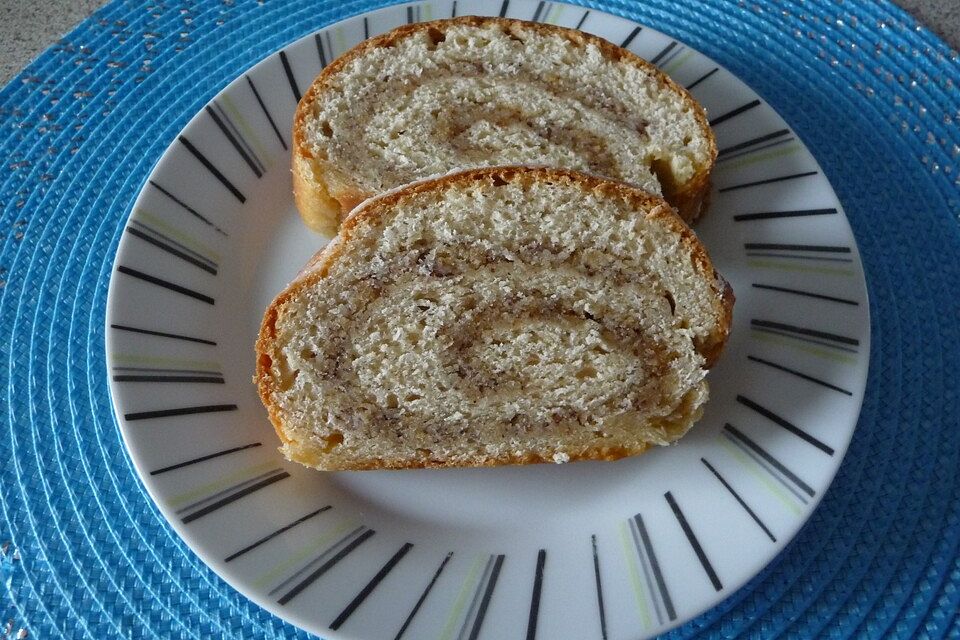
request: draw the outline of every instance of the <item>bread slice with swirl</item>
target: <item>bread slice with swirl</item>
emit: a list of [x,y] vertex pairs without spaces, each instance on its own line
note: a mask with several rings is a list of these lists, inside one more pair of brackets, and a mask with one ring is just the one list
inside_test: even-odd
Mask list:
[[503,165],[539,165],[569,168],[610,177],[664,196],[689,223],[702,213],[717,152],[715,140],[701,106],[682,88],[653,66],[631,52],[595,36],[556,26],[508,19],[468,16],[404,26],[359,44],[326,67],[300,101],[295,118],[292,166],[295,200],[305,222],[314,229],[331,236],[346,213],[364,199],[410,182],[473,167]]
[[476,169],[410,185],[365,202],[346,219],[338,235],[268,307],[256,346],[258,390],[289,459],[326,470],[495,465],[619,458],[678,440],[699,417],[709,394],[704,377],[726,342],[733,306],[732,290],[715,271],[702,244],[665,201],[632,186],[566,170],[512,167]]

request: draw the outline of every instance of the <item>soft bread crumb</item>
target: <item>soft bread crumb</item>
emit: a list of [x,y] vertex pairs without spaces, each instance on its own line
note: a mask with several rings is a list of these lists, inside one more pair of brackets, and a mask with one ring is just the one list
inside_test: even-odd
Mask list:
[[333,242],[271,306],[265,318],[258,347],[260,391],[290,458],[323,469],[463,466],[617,458],[678,440],[699,416],[707,399],[706,368],[726,337],[730,319],[727,293],[698,240],[661,199],[621,184],[561,170],[508,168],[471,171],[413,185],[364,204]]
[[[627,51],[598,38],[556,26],[493,18],[465,17],[402,27],[357,46],[324,70],[298,108],[295,158],[310,158],[295,172],[300,210],[307,219],[328,214],[333,218],[330,228],[361,199],[416,180],[466,168],[497,165],[543,165],[568,168],[610,177],[667,197],[689,221],[699,215],[717,150],[702,108],[688,94],[657,69]],[[341,207],[309,194],[316,192],[341,200]]]

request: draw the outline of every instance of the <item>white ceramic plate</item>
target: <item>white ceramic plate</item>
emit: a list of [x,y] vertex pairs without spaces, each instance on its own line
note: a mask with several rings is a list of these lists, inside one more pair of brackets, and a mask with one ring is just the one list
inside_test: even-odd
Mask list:
[[[839,466],[857,420],[869,361],[869,318],[864,278],[853,236],[832,189],[814,159],[781,118],[750,89],[711,60],[662,34],[614,16],[558,3],[512,0],[499,3],[434,0],[369,12],[305,37],[266,59],[229,85],[196,116],[164,154],[136,202],[117,255],[108,301],[107,355],[113,400],[126,444],[150,494],[175,529],[206,563],[243,594],[285,619],[329,639],[644,638],[680,624],[722,600],[762,569],[794,535],[820,500]],[[289,167],[290,125],[298,97],[327,62],[364,38],[406,22],[489,11],[581,28],[627,47],[663,68],[708,108],[721,149],[710,213],[697,230],[738,296],[732,337],[720,365],[710,374],[711,400],[703,420],[679,445],[615,463],[468,470],[320,473],[285,462],[276,451],[277,439],[252,386],[254,337],[265,305],[327,240],[305,231],[292,204]]]

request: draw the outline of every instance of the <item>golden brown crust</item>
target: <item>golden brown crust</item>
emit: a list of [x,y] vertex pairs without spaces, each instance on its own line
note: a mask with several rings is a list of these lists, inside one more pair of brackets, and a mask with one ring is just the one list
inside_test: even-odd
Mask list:
[[[372,460],[361,462],[353,462],[341,468],[330,466],[325,470],[385,470],[454,468],[462,465],[453,462],[427,458],[420,459]],[[652,445],[645,444],[636,448],[601,446],[587,448],[578,453],[570,454],[567,462],[588,461],[613,461],[643,453],[650,449]],[[553,464],[557,462],[552,458],[531,452],[523,455],[510,454],[472,459],[470,463],[471,467],[494,467],[508,465]],[[306,457],[302,459],[295,458],[294,461],[310,466],[315,467],[317,462],[312,458]]]
[[705,368],[710,369],[718,360],[726,344],[729,333],[732,326],[733,312],[735,301],[735,294],[729,283],[719,274],[715,273],[717,282],[722,285],[723,289],[721,295],[721,306],[718,316],[718,326],[720,330],[709,337],[700,347],[701,352],[705,358]]
[[679,215],[688,225],[694,225],[707,210],[711,188],[711,171],[716,155],[716,145],[711,136],[713,157],[708,168],[697,172],[691,180],[684,184],[682,188],[664,195],[665,199],[676,208]]
[[318,172],[316,163],[310,159],[302,156],[295,149],[292,160],[292,167],[294,202],[303,220],[311,229],[327,236],[335,236],[340,220],[341,203],[330,194],[329,187],[323,179],[322,172]]
[[732,323],[732,318],[735,296],[731,286],[714,268],[705,247],[686,223],[679,219],[677,213],[666,206],[651,213],[659,216],[676,232],[680,235],[684,244],[690,249],[693,261],[705,278],[713,280],[719,289],[720,306],[716,310],[715,332],[697,342],[697,349],[706,360],[705,368],[710,369],[718,359],[725,345]]
[[[635,209],[648,211],[647,215],[662,222],[681,236],[681,241],[690,248],[694,264],[704,277],[715,282],[720,294],[716,330],[697,345],[709,369],[719,356],[729,334],[734,298],[730,285],[717,274],[705,249],[692,231],[663,199],[635,187],[600,177],[560,168],[534,168],[513,166],[478,168],[417,182],[368,200],[343,221],[337,237],[313,257],[304,269],[274,300],[266,311],[256,344],[257,362],[255,381],[260,397],[279,436],[284,443],[290,443],[283,430],[283,421],[277,405],[272,398],[276,390],[271,372],[272,360],[270,354],[275,351],[276,324],[279,311],[288,299],[326,277],[331,267],[348,249],[350,238],[361,225],[375,223],[377,219],[403,201],[420,193],[467,186],[482,181],[493,183],[519,182],[524,185],[539,181],[577,184],[587,190],[626,201]],[[598,447],[571,455],[571,460],[612,460],[640,453],[650,447],[635,450],[622,447]],[[393,461],[382,460],[360,465],[351,462],[349,469],[416,468],[454,466],[449,463],[427,460]],[[504,464],[530,464],[538,462],[552,462],[535,453],[478,459],[474,466],[494,466]],[[313,466],[308,459],[301,459],[303,463]]]
[[[329,164],[312,155],[304,137],[305,123],[319,94],[329,86],[332,77],[351,61],[376,48],[388,48],[411,35],[432,29],[439,30],[452,26],[463,25],[478,27],[493,24],[512,31],[526,29],[545,35],[559,35],[582,48],[594,44],[607,59],[634,65],[656,79],[661,90],[669,90],[679,95],[681,100],[693,110],[695,118],[709,144],[709,163],[695,173],[692,179],[663,195],[667,201],[676,208],[681,218],[690,225],[696,222],[706,209],[707,197],[711,188],[710,177],[718,152],[716,142],[704,109],[685,88],[675,82],[655,66],[628,50],[597,36],[580,31],[543,23],[496,17],[463,16],[455,18],[404,25],[360,43],[340,56],[323,69],[299,102],[293,123],[293,155],[295,200],[305,222],[312,228],[321,232],[336,227],[353,207],[375,194],[363,192],[354,185],[348,185]],[[312,188],[330,195],[330,199],[312,199],[305,193]],[[312,171],[297,170],[303,164],[312,165]]]

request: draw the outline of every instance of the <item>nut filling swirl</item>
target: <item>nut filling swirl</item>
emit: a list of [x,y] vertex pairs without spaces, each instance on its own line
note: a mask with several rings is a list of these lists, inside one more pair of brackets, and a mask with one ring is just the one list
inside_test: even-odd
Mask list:
[[378,450],[376,466],[392,467],[522,462],[620,456],[679,439],[697,417],[707,396],[705,346],[717,337],[722,287],[693,235],[660,199],[617,183],[558,170],[488,169],[427,181],[374,200],[352,216],[338,240],[274,304],[261,333],[261,391],[281,416],[286,455],[307,464],[327,468],[371,467],[371,443]]
[[[446,173],[451,166],[485,166],[494,161],[499,164],[541,163],[548,157],[552,165],[597,173],[635,184],[653,193],[661,193],[661,185],[651,168],[655,159],[668,155],[650,136],[660,137],[661,121],[652,125],[613,96],[590,92],[590,88],[554,86],[523,71],[489,72],[483,75],[469,67],[461,69],[427,69],[421,74],[392,77],[381,86],[370,86],[379,96],[358,96],[370,108],[344,111],[324,102],[316,110],[313,138],[324,143],[313,148],[314,155],[339,167],[363,167],[365,189],[375,192],[428,175]],[[333,134],[352,130],[364,131],[360,136]],[[457,73],[451,78],[439,74]],[[647,150],[638,156],[637,149]]]
[[300,101],[294,125],[294,183],[298,209],[310,226],[331,235],[345,215],[364,199],[411,182],[473,167],[531,165],[571,169],[608,177],[665,197],[688,222],[702,214],[718,149],[704,110],[685,90],[652,65],[627,50],[589,34],[552,25],[499,18],[463,17],[404,26],[360,43],[326,67]]

